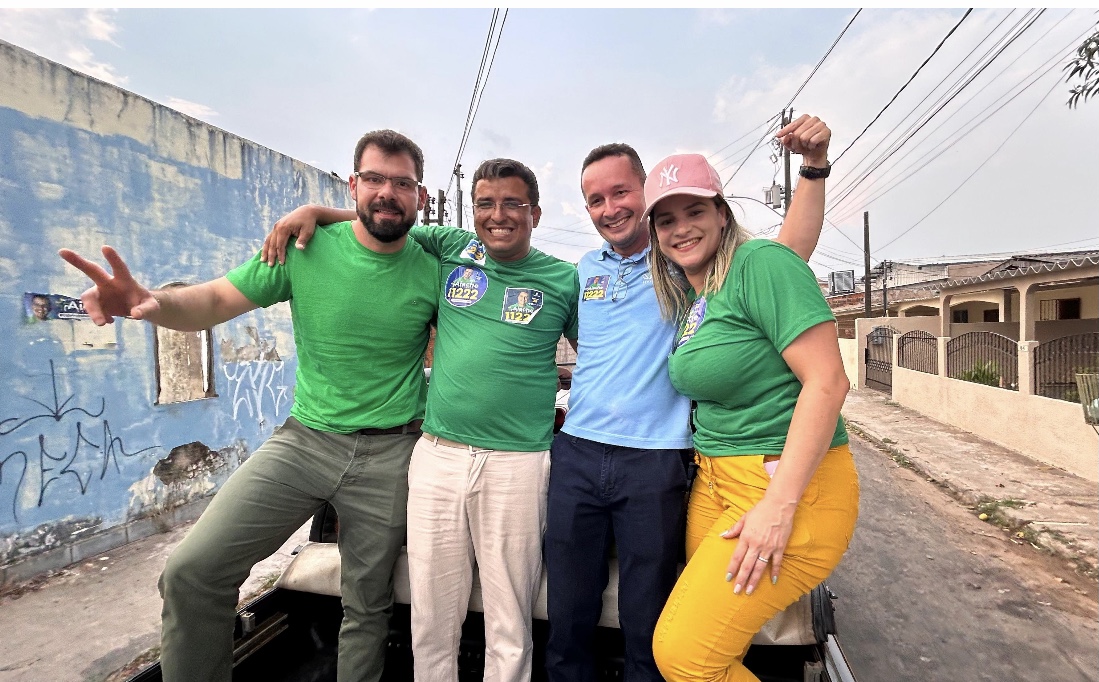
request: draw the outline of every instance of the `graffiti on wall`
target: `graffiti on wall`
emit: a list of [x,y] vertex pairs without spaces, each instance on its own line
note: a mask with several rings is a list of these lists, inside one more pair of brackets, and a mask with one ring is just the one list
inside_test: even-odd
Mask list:
[[284,380],[284,361],[252,361],[248,362],[226,363],[223,367],[223,371],[228,381],[233,420],[243,417],[254,419],[262,426],[269,420],[277,419],[291,399],[290,388]]
[[[108,420],[103,417],[107,409],[105,397],[89,405],[77,403],[75,393],[63,398],[59,393],[55,366],[50,360],[49,402],[26,398],[36,406],[25,412],[0,419],[0,435],[4,449],[0,451],[0,490],[7,488],[13,492],[10,508],[12,519],[18,520],[19,501],[29,485],[38,507],[42,507],[51,488],[67,476],[75,485],[80,494],[85,496],[95,481],[105,479],[110,473],[121,474],[119,459],[134,458],[159,446],[127,447],[123,439],[114,433]],[[0,508],[0,520],[5,517],[9,506],[5,505]]]

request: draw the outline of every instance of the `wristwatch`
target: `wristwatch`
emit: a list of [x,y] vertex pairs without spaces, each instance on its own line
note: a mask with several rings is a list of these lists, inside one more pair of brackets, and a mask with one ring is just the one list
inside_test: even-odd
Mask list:
[[824,179],[829,177],[831,169],[831,163],[822,168],[814,167],[804,165],[800,166],[799,173],[800,176],[807,179]]

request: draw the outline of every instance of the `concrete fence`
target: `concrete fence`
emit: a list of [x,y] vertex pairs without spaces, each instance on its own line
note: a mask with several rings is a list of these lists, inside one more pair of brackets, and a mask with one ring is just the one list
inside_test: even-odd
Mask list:
[[949,424],[1091,481],[1099,481],[1099,435],[1085,423],[1080,404],[1034,395],[1033,356],[1037,342],[1019,343],[1018,391],[950,378],[946,374],[946,346],[950,338],[938,337],[938,375],[899,367],[897,360],[896,336],[893,345],[892,400],[944,423]]

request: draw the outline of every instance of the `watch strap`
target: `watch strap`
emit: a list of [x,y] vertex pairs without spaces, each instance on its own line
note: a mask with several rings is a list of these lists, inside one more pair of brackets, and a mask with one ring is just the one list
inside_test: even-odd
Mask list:
[[831,164],[829,163],[826,167],[821,168],[804,165],[800,166],[799,173],[800,176],[807,179],[824,179],[830,176],[831,168]]

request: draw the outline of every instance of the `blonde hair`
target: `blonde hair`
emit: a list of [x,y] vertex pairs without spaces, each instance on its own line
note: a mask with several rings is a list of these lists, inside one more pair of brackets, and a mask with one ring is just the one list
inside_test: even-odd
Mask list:
[[[664,319],[676,322],[688,307],[687,295],[690,285],[681,267],[670,261],[661,249],[650,212],[648,223],[651,247],[649,255],[649,266],[657,299]],[[728,275],[736,248],[751,238],[747,231],[736,222],[731,209],[722,197],[714,196],[714,201],[719,211],[724,210],[726,217],[719,244],[702,290],[696,292],[696,296],[707,296],[718,292],[722,287]]]

